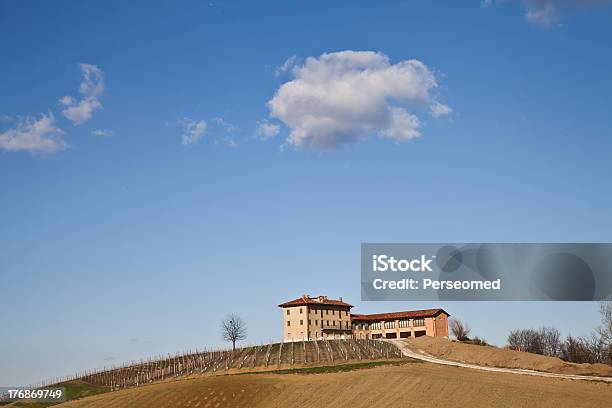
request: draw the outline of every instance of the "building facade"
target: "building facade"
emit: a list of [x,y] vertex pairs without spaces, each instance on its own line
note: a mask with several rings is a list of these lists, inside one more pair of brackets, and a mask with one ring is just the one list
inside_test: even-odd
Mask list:
[[404,338],[426,336],[448,337],[448,313],[442,309],[432,309],[376,314],[351,314],[352,306],[341,299],[330,299],[326,296],[311,297],[303,294],[301,297],[279,305],[282,310],[283,318],[283,341],[287,342],[296,341],[302,341],[328,338],[332,339],[355,338],[359,339]]

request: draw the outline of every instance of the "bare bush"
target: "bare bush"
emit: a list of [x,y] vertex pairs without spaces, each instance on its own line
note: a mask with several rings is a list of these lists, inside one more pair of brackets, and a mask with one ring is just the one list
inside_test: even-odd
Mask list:
[[518,329],[510,332],[507,340],[509,349],[520,351],[533,353],[538,354],[542,354],[542,345],[536,331],[532,329]]
[[458,319],[450,319],[450,324],[451,332],[457,340],[462,341],[469,340],[469,336],[471,332],[470,326],[466,323],[465,323]]
[[520,329],[511,331],[507,340],[509,349],[550,356],[558,356],[560,352],[561,342],[561,336],[559,331],[552,327],[542,327],[537,330],[531,329]]

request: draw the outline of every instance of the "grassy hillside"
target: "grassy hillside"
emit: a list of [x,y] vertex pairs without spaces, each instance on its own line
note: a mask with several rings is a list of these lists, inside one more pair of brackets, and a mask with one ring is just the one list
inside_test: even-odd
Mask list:
[[490,346],[481,346],[461,343],[442,338],[426,337],[420,337],[406,340],[414,351],[421,350],[433,356],[450,360],[488,366],[507,368],[517,368],[563,374],[591,375],[602,376],[612,376],[612,367],[602,364],[578,364],[566,362],[558,358],[498,348]]
[[492,373],[426,363],[411,364],[407,362],[399,365],[385,365],[367,369],[318,374],[308,373],[268,373],[236,375],[210,375],[182,378],[95,396],[62,404],[59,408],[101,408],[232,407],[321,407],[426,406],[448,407],[535,406],[560,408],[565,407],[605,407],[612,399],[612,386],[607,384],[523,376],[501,373]]

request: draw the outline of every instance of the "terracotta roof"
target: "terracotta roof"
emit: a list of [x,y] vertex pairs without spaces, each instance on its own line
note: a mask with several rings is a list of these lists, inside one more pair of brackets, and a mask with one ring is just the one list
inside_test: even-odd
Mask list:
[[351,314],[351,318],[354,320],[363,320],[372,321],[385,320],[407,318],[416,318],[433,317],[441,313],[451,316],[447,312],[442,309],[426,309],[424,310],[408,311],[388,313],[372,314]]
[[342,297],[338,300],[333,299],[329,299],[325,296],[311,297],[307,295],[304,295],[299,298],[283,303],[277,306],[284,308],[287,307],[301,306],[312,305],[328,305],[344,307],[352,308],[353,306],[347,303],[342,301]]

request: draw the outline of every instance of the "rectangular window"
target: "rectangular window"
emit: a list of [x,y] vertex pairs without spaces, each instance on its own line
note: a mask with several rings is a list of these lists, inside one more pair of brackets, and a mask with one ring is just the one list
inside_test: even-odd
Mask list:
[[329,326],[329,320],[326,321],[328,328]]
[[408,328],[409,326],[409,320],[400,320],[399,323],[399,327],[402,328]]
[[335,315],[335,310],[332,310],[332,315]]
[[308,320],[308,324],[310,327],[311,323],[311,321],[309,318]]
[[420,318],[418,319],[414,319],[413,322],[413,326],[416,327],[420,327],[425,326],[425,320],[424,318]]
[[300,320],[300,325],[303,325],[303,320]]
[[286,311],[287,313],[285,314],[290,315],[290,309],[287,309]]
[[393,321],[386,321],[384,325],[385,329],[390,329],[395,328],[395,322]]
[[318,325],[318,320],[315,320],[315,325]]
[[290,326],[290,323],[292,322],[288,321],[287,322],[287,326]]
[[300,314],[302,314],[302,308],[299,309]]
[[326,310],[326,315],[330,314],[329,313],[329,310]]

